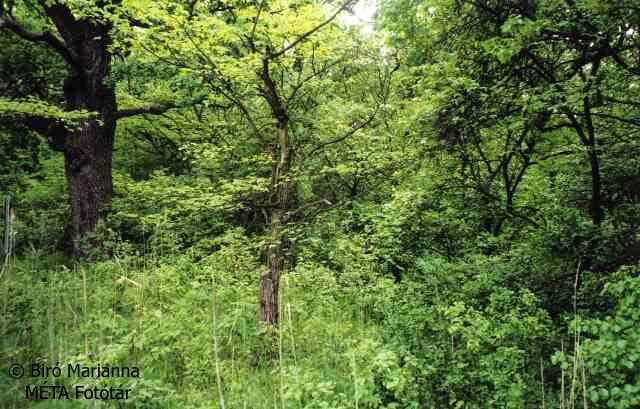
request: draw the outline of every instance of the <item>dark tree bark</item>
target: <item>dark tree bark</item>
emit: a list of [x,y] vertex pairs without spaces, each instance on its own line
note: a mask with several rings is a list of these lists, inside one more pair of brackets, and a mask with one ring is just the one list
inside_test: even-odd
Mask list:
[[600,60],[595,60],[592,66],[591,77],[586,81],[585,90],[585,95],[583,99],[583,118],[586,130],[586,137],[584,142],[587,147],[590,168],[592,191],[590,203],[590,213],[593,223],[598,226],[604,221],[605,217],[602,195],[602,182],[598,151],[596,134],[591,111],[592,107],[592,103],[590,94],[592,90],[600,65]]
[[[289,212],[294,201],[294,189],[289,177],[289,172],[291,165],[288,119],[282,106],[280,106],[282,116],[278,122],[278,143],[274,145],[272,154],[274,162],[271,175],[269,217],[270,242],[266,250],[266,269],[261,276],[260,285],[260,303],[259,318],[262,323],[272,326],[278,324],[279,314],[278,305],[280,276],[286,267],[287,259],[287,254],[290,250],[285,232]],[[270,85],[276,86],[270,80],[266,81],[266,87]]]
[[76,257],[80,255],[80,239],[87,233],[93,231],[101,217],[101,213],[110,205],[113,190],[111,165],[115,123],[107,126],[101,126],[95,121],[91,121],[82,125],[80,130],[71,133],[65,144],[64,152],[65,162],[65,172],[69,188],[72,214],[71,225],[73,237],[73,252]]
[[111,167],[117,108],[114,86],[108,82],[111,70],[110,37],[111,24],[106,20],[99,20],[88,17],[76,18],[67,6],[57,3],[50,4],[41,2],[44,13],[56,27],[58,35],[47,31],[37,33],[28,31],[14,20],[11,13],[6,10],[0,17],[0,29],[9,30],[24,40],[43,43],[57,52],[68,65],[69,73],[64,83],[65,111],[82,110],[92,112],[98,116],[84,121],[75,129],[68,129],[60,124],[45,118],[38,118],[36,113],[26,122],[33,130],[46,136],[53,148],[64,152],[65,172],[70,193],[71,215],[71,242],[74,256],[80,256],[80,239],[95,228],[103,209],[109,205],[113,191]]
[[29,127],[47,137],[52,148],[64,152],[65,172],[69,188],[71,209],[70,238],[74,257],[80,256],[80,240],[88,233],[94,230],[104,211],[110,204],[113,190],[112,175],[112,156],[116,124],[118,119],[141,114],[158,114],[174,107],[173,105],[136,108],[118,111],[114,86],[111,82],[112,55],[110,51],[112,26],[108,19],[97,19],[89,17],[77,18],[67,6],[56,2],[52,4],[41,2],[44,13],[56,27],[57,34],[46,31],[40,33],[28,31],[14,20],[11,13],[0,9],[0,28],[12,32],[24,40],[43,43],[58,53],[68,65],[69,73],[64,85],[65,111],[82,110],[97,113],[96,117],[83,121],[76,129],[67,129],[59,123],[46,118],[38,118],[36,114],[26,122]]
[[83,122],[78,129],[68,132],[64,140],[65,172],[69,188],[72,214],[71,221],[73,252],[75,256],[80,255],[79,241],[87,233],[93,231],[100,218],[102,212],[110,203],[113,191],[112,174],[112,155],[116,123],[117,106],[114,87],[108,82],[111,69],[111,55],[108,49],[110,42],[110,26],[106,23],[97,23],[91,20],[77,20],[66,7],[55,5],[45,9],[63,37],[65,43],[75,55],[77,67],[71,71],[65,82],[64,93],[68,110],[84,110],[98,113],[98,118]]
[[595,146],[589,146],[589,158],[591,173],[592,192],[589,207],[591,218],[593,223],[598,226],[604,221],[605,215],[602,197],[602,187],[600,167],[598,156],[595,150],[597,148]]

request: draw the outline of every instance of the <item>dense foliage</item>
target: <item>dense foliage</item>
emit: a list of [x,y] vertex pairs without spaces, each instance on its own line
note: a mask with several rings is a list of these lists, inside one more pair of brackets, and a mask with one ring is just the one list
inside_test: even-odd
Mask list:
[[[0,287],[0,406],[10,408],[499,408],[638,408],[640,401],[640,9],[634,0],[385,0],[378,3],[374,26],[349,25],[342,17],[359,9],[355,2],[200,0],[0,1],[0,191],[3,200]],[[136,366],[142,369],[140,378],[14,378],[7,368],[15,364]],[[131,388],[132,396],[125,400],[26,400],[25,386],[57,384]]]

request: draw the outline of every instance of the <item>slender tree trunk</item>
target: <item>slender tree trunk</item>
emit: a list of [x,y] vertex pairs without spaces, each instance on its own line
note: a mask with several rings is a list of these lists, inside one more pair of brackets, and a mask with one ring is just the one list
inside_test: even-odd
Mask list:
[[[592,79],[588,80],[584,91],[586,95],[583,99],[582,123],[578,121],[572,112],[568,110],[564,111],[578,135],[580,142],[587,148],[587,156],[589,161],[591,185],[591,196],[589,200],[589,212],[593,223],[598,226],[604,221],[605,217],[602,195],[602,180],[597,145],[597,139],[591,111],[591,101],[589,95],[592,85]],[[595,75],[599,66],[599,62],[593,66],[592,75]]]
[[290,160],[290,148],[288,130],[288,123],[279,123],[278,131],[279,137],[279,143],[274,152],[274,165],[272,171],[271,185],[270,189],[272,206],[270,212],[270,242],[266,251],[266,259],[267,268],[261,276],[260,289],[260,306],[259,317],[261,322],[268,325],[276,325],[279,319],[278,300],[280,277],[286,266],[286,258],[288,247],[285,229],[287,221],[287,213],[293,201],[293,191],[292,184],[289,178]]
[[13,240],[12,235],[12,229],[13,213],[11,207],[11,196],[7,194],[4,198],[4,224],[3,247],[3,268],[8,264],[12,251]]
[[592,188],[590,206],[590,213],[592,220],[595,225],[600,225],[604,220],[605,215],[602,202],[602,188],[601,175],[598,154],[597,156],[595,144],[592,146],[588,146],[588,153],[591,171],[591,182]]
[[597,73],[600,65],[599,60],[593,65],[591,77],[588,81],[586,87],[585,96],[583,100],[584,115],[584,119],[586,131],[586,142],[591,174],[591,182],[592,188],[590,206],[590,213],[593,223],[598,226],[604,221],[605,215],[602,200],[602,187],[601,174],[597,146],[597,141],[595,129],[591,112],[591,99],[589,95],[591,91],[594,79],[593,78]]
[[280,210],[274,210],[271,215],[271,242],[268,246],[266,254],[267,268],[265,272],[261,275],[260,288],[260,321],[268,325],[273,325],[277,324],[279,316],[278,305],[278,300],[280,276],[284,266],[284,259],[282,255],[282,251],[281,212]]

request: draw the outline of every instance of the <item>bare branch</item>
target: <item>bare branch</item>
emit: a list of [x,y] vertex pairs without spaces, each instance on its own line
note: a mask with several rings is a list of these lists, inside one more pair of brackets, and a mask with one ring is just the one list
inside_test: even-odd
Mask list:
[[613,52],[612,57],[617,64],[630,73],[636,75],[636,76],[640,76],[640,67],[634,67],[629,65],[619,54]]
[[346,132],[340,136],[328,141],[322,143],[313,148],[306,156],[308,157],[312,155],[316,152],[320,150],[329,145],[341,142],[352,136],[354,134],[359,130],[369,125],[375,118],[381,106],[378,106],[374,111],[365,121],[358,123],[354,123],[351,128]]
[[279,51],[274,53],[271,53],[264,58],[269,59],[274,59],[284,54],[291,49],[295,47],[304,40],[332,22],[338,15],[348,7],[354,4],[358,0],[347,0],[327,19],[299,37],[290,44],[286,46]]
[[253,26],[251,32],[249,42],[251,49],[255,52],[254,38],[257,25],[262,11],[265,4],[265,0],[261,0]]
[[21,38],[33,42],[41,42],[47,44],[63,57],[65,61],[80,73],[84,72],[75,53],[64,44],[65,43],[49,31],[39,32],[31,32],[25,29],[14,20],[7,17],[0,17],[0,30],[9,30]]
[[611,114],[594,112],[591,115],[602,118],[616,121],[636,126],[640,126],[640,119],[619,117]]
[[618,99],[611,97],[605,96],[604,98],[605,100],[610,102],[619,104],[628,105],[640,108],[640,102],[632,101],[628,100]]

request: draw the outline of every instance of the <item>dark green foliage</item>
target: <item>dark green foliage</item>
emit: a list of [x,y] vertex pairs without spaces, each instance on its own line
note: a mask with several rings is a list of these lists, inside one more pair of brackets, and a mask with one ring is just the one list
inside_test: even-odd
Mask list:
[[499,406],[518,408],[529,407],[540,402],[539,385],[539,364],[544,358],[546,343],[551,334],[551,323],[546,312],[541,309],[534,295],[527,291],[514,291],[501,287],[499,264],[492,260],[453,265],[440,258],[432,258],[418,262],[423,279],[419,281],[404,281],[397,290],[397,295],[382,321],[386,340],[394,346],[415,373],[418,407],[461,407],[477,408]]
[[[32,44],[23,44],[16,42],[14,37],[8,33],[0,31],[0,66],[0,98],[10,100],[21,99],[31,96],[35,96],[46,101],[57,101],[60,97],[58,89],[50,82],[51,78],[57,78],[53,81],[61,84],[64,73],[64,67],[55,55],[44,47]],[[0,115],[0,192],[16,194],[24,189],[27,177],[31,176],[39,170],[42,151],[44,150],[42,138],[14,118]]]
[[[102,15],[114,24],[113,65],[108,84],[116,89],[120,110],[141,107],[152,113],[119,119],[113,156],[113,194],[94,229],[81,237],[75,259],[66,256],[71,216],[63,154],[23,125],[30,112],[72,127],[86,123],[88,114],[61,109],[65,64],[42,42],[21,41],[0,26],[0,194],[12,194],[14,253],[0,264],[0,406],[10,408],[93,407],[93,402],[31,402],[19,395],[28,381],[8,378],[3,362],[83,362],[141,366],[143,377],[121,381],[136,393],[126,402],[97,402],[96,407],[124,409],[222,407],[261,409],[464,409],[631,409],[640,407],[640,55],[640,12],[634,1],[385,0],[380,6],[377,27],[387,43],[337,24],[328,24],[282,55],[272,55],[323,14],[315,2],[287,0],[283,3],[154,1],[154,6],[135,0]],[[260,321],[257,288],[274,253],[282,259],[278,322],[271,327]],[[30,29],[45,31],[37,3],[0,1],[0,19],[9,2]],[[80,14],[97,12],[92,2],[71,2]],[[280,102],[268,93],[269,86],[290,100]],[[275,174],[283,155],[290,155],[282,174]],[[143,101],[153,101],[171,110],[161,112]],[[114,385],[122,380],[101,379],[97,385]]]

